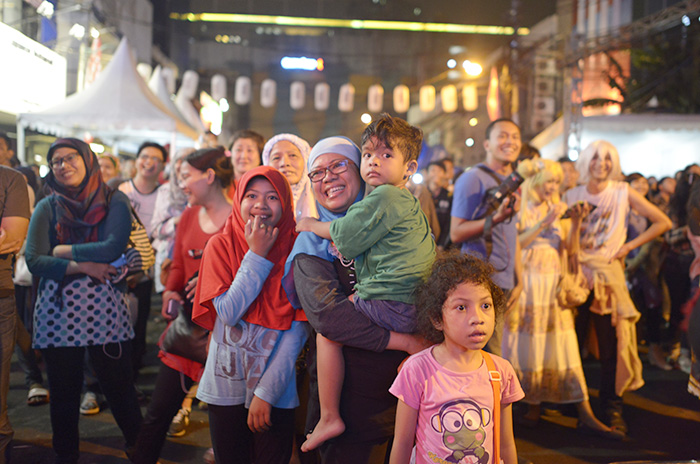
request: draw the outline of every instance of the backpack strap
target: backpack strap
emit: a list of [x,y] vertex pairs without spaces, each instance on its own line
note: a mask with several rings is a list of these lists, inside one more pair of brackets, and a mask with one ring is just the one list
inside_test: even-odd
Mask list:
[[498,177],[494,171],[482,163],[480,163],[475,166],[487,174],[492,178],[493,178],[496,183],[497,186],[501,184],[504,181]]
[[488,370],[489,372],[489,377],[493,392],[494,403],[493,410],[493,458],[492,462],[495,464],[500,464],[500,425],[501,421],[500,415],[501,409],[500,405],[501,395],[501,385],[502,381],[500,373],[496,368],[495,364],[490,354],[482,350],[482,354]]

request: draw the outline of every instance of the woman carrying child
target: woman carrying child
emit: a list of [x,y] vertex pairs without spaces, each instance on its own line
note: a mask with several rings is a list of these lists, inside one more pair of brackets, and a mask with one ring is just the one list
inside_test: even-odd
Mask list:
[[502,290],[492,281],[493,267],[477,258],[453,251],[437,259],[428,278],[417,290],[416,301],[419,329],[427,339],[437,344],[410,357],[404,364],[390,390],[400,400],[397,409],[395,434],[390,464],[408,464],[415,444],[415,463],[458,462],[499,463],[499,457],[506,464],[514,464],[518,462],[512,424],[512,403],[523,398],[524,394],[512,367],[505,359],[481,351],[493,333],[496,319],[502,313],[505,302]]
[[[425,216],[418,201],[405,186],[409,178],[416,171],[422,138],[421,130],[400,119],[384,114],[365,129],[363,136],[361,174],[366,183],[375,188],[361,201],[350,207],[345,216],[329,222],[323,222],[310,218],[300,219],[297,230],[311,232],[322,238],[332,240],[340,255],[355,258],[358,280],[352,300],[356,309],[378,325],[390,330],[403,333],[413,333],[416,328],[415,308],[413,302],[415,287],[427,273],[435,255],[435,245]],[[345,428],[339,410],[339,406],[344,374],[344,364],[341,344],[318,334],[317,339],[321,417],[318,424],[301,448],[303,452],[315,448],[325,441],[341,434]],[[326,171],[313,171],[311,181],[321,180]]]
[[205,249],[198,279],[193,320],[212,332],[207,359],[196,397],[208,404],[210,431],[217,463],[288,463],[292,450],[294,409],[298,406],[295,378],[295,361],[307,337],[307,326],[303,313],[294,309],[288,301],[281,284],[285,261],[295,240],[292,194],[288,182],[280,172],[270,167],[257,167],[247,172],[239,181],[233,203],[233,210],[222,233],[211,238]]
[[[388,391],[394,379],[399,365],[406,355],[397,349],[416,352],[425,347],[416,336],[393,332],[379,326],[357,310],[348,298],[352,292],[356,279],[353,260],[342,256],[331,241],[309,232],[301,232],[289,257],[284,283],[290,299],[296,307],[303,307],[313,329],[342,344],[345,366],[345,380],[342,386],[340,413],[346,429],[341,435],[320,445],[322,461],[336,464],[385,463],[389,453],[389,444],[393,436],[396,400]],[[360,175],[361,150],[347,137],[334,136],[320,140],[313,148],[309,157],[308,167],[321,221],[330,221],[344,216],[352,205],[362,200],[364,193],[364,183]],[[315,363],[315,338],[311,337],[308,361],[311,380],[307,430],[312,430],[318,422],[319,412]]]

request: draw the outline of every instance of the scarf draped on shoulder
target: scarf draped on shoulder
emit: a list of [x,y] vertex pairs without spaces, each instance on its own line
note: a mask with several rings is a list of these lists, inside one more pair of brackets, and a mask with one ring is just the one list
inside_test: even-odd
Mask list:
[[67,187],[58,182],[52,170],[46,177],[46,183],[53,196],[56,214],[56,231],[57,239],[60,244],[74,244],[94,242],[98,240],[97,231],[99,223],[106,217],[108,208],[107,201],[110,190],[103,181],[97,157],[92,151],[87,143],[73,138],[59,138],[52,144],[47,155],[49,165],[56,150],[63,147],[67,147],[75,149],[82,159],[86,169],[86,174],[80,185],[76,187]]

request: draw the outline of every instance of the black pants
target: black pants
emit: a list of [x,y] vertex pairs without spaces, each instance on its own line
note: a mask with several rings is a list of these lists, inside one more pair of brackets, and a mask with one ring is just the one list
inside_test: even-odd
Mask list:
[[133,341],[132,364],[133,366],[134,380],[138,375],[139,370],[142,366],[142,361],[146,351],[146,333],[147,323],[151,307],[151,295],[153,287],[153,282],[151,279],[138,283],[130,292],[138,299],[138,310],[136,322],[134,326],[135,337]]
[[600,315],[590,311],[590,307],[595,299],[593,290],[587,300],[578,310],[576,321],[576,330],[580,347],[584,346],[590,322],[596,330],[601,367],[601,378],[599,396],[600,404],[604,411],[616,411],[621,412],[623,403],[622,397],[618,396],[615,391],[615,383],[617,356],[617,340],[616,329],[612,325],[611,315]]
[[683,319],[681,308],[686,301],[690,298],[692,289],[689,274],[691,262],[692,263],[694,256],[669,252],[667,255],[662,267],[662,272],[667,283],[671,301],[671,306],[667,341],[674,343],[681,340],[681,336],[679,328],[680,324]]
[[154,390],[136,442],[132,459],[135,464],[156,464],[165,441],[168,430],[172,420],[179,410],[183,401],[194,381],[187,376],[161,363]]
[[51,397],[50,406],[51,423],[53,432],[53,448],[57,455],[56,463],[77,463],[79,455],[79,408],[83,379],[84,353],[87,349],[101,388],[110,406],[113,415],[126,441],[127,449],[135,444],[142,418],[133,383],[131,364],[131,340],[119,343],[112,343],[102,346],[48,348],[42,350],[46,364]]
[[294,409],[288,409],[272,408],[271,415],[272,425],[268,431],[260,433],[254,433],[248,428],[247,423],[248,410],[243,405],[231,406],[220,406],[209,404],[209,423],[214,453],[218,464],[288,464],[291,457],[294,428]]

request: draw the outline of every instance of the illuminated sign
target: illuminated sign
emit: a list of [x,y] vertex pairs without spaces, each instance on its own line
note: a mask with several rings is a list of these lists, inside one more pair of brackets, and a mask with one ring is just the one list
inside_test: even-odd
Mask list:
[[280,63],[282,68],[287,70],[291,70],[322,71],[324,68],[324,62],[322,58],[294,57],[288,57],[286,56],[281,59]]
[[[397,21],[351,19],[316,18],[264,15],[213,13],[170,13],[170,19],[194,22],[223,22],[253,24],[269,24],[277,26],[296,26],[307,27],[340,28],[402,31],[471,34],[502,35],[510,36],[514,34],[514,28],[507,26],[479,25],[472,25],[448,23],[432,23]],[[530,32],[529,28],[521,27],[517,29],[517,35],[528,35]]]
[[7,66],[11,64],[13,71],[6,68],[0,74],[0,111],[12,114],[38,111],[55,105],[63,101],[66,96],[66,59],[50,49],[24,35],[18,31],[0,22],[0,55]]

